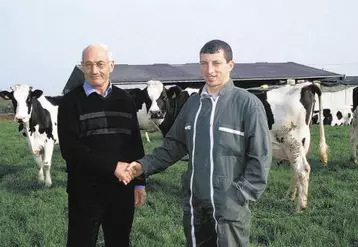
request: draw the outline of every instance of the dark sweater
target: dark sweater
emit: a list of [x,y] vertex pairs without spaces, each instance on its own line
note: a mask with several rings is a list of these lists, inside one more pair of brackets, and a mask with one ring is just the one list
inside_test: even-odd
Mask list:
[[[138,123],[135,105],[131,96],[123,90],[114,86],[108,96],[104,98],[96,93],[86,95],[82,86],[80,86],[67,93],[63,98],[59,107],[58,120],[58,131],[62,156],[66,161],[68,173],[72,176],[82,175],[81,176],[95,177],[101,181],[118,181],[114,174],[115,169],[118,161],[129,162],[136,160],[144,156],[144,151]],[[141,179],[137,179],[134,181],[136,185],[145,185],[145,180]]]

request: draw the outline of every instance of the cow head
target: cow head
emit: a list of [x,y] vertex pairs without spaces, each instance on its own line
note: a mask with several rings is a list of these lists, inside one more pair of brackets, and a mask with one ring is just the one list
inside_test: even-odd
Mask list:
[[43,92],[39,90],[32,91],[32,87],[27,85],[15,85],[10,88],[12,92],[5,91],[1,91],[0,93],[0,97],[1,97],[6,100],[12,100],[12,102],[15,114],[15,120],[20,123],[23,123],[28,122],[31,116],[32,108],[32,101],[37,98],[41,96]]
[[176,86],[174,86],[168,89],[165,88],[162,82],[152,80],[147,83],[147,92],[149,97],[151,101],[151,105],[148,111],[148,113],[151,119],[158,125],[160,125],[163,120],[167,110],[169,106],[169,101],[175,98],[181,91],[180,87]]

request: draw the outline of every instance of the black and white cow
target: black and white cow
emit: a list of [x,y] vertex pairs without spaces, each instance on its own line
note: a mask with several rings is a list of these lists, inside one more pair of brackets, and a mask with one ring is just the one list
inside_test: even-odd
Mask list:
[[[178,86],[174,86],[167,88],[159,81],[152,80],[147,82],[147,87],[143,89],[125,89],[130,93],[134,100],[138,111],[137,113],[139,125],[141,129],[149,132],[159,130],[162,132],[163,136],[165,136],[174,122],[182,107],[191,94],[198,92],[199,89],[188,88],[183,90]],[[150,142],[149,138],[146,131],[147,142]]]
[[133,88],[135,89],[125,89],[126,91],[130,93],[134,100],[137,108],[137,116],[140,129],[145,131],[145,135],[147,142],[150,142],[150,139],[148,135],[148,132],[152,132],[160,130],[159,129],[157,125],[156,125],[154,121],[152,121],[148,113],[151,103],[151,101],[147,93],[146,87],[145,89]]
[[[338,126],[342,126],[351,125],[351,123],[353,119],[353,113],[350,106],[345,106],[345,107],[337,109],[329,109],[327,108],[323,109],[323,124],[325,125]],[[314,111],[312,119],[312,123],[314,124],[318,124],[319,123],[318,116],[318,111]]]
[[39,183],[44,183],[46,187],[50,187],[52,185],[52,181],[50,172],[54,145],[58,144],[57,125],[57,119],[58,105],[61,99],[61,96],[53,97],[46,97],[42,95],[44,93],[40,90],[32,90],[32,87],[27,85],[16,85],[11,88],[12,92],[4,91],[0,91],[0,97],[1,97],[7,100],[12,100],[13,107],[15,112],[15,119],[19,124],[19,132],[27,138],[29,148],[35,160],[38,171],[38,179]]
[[358,91],[358,87],[357,87],[353,89],[353,96],[352,94],[353,100],[353,109],[352,107],[353,115],[352,126],[350,131],[350,135],[351,155],[351,159],[357,166],[358,164],[357,154],[358,136]]
[[[332,114],[330,109],[323,109],[323,124],[326,125],[331,125],[333,118]],[[320,111],[316,110],[313,112],[312,119],[312,124],[319,124],[319,112]]]
[[[293,200],[298,196],[297,212],[304,210],[307,206],[307,200],[310,172],[310,166],[307,160],[306,155],[309,149],[311,137],[310,134],[310,126],[314,107],[315,95],[318,94],[320,117],[322,113],[321,91],[319,85],[309,82],[304,82],[293,86],[289,85],[266,91],[260,90],[249,90],[257,95],[263,103],[266,111],[272,142],[273,156],[278,160],[289,160],[292,172],[291,184],[286,194],[286,198]],[[319,149],[321,162],[325,165],[327,164],[327,153],[328,147],[326,143],[323,124],[320,120],[320,145]]]
[[331,126],[344,126],[351,125],[353,118],[353,114],[351,106],[344,106],[343,108],[337,109],[332,111],[332,119]]

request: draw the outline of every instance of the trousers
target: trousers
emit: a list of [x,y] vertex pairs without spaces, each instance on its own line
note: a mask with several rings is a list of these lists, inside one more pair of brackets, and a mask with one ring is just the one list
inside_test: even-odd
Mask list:
[[130,184],[126,186],[120,182],[114,183],[103,184],[96,182],[79,179],[80,183],[72,183],[71,188],[68,188],[68,226],[67,247],[95,247],[98,237],[99,227],[102,226],[105,244],[106,247],[116,247],[121,246],[125,247],[130,245],[130,234],[132,226],[134,211],[134,186]]

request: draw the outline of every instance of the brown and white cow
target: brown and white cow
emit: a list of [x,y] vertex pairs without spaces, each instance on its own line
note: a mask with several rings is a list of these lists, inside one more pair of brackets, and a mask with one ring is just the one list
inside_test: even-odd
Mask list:
[[[267,91],[253,90],[249,90],[257,95],[264,104],[268,120],[272,142],[273,156],[278,160],[285,160],[289,161],[292,171],[291,184],[287,192],[286,197],[288,199],[294,200],[297,194],[298,198],[298,202],[296,210],[298,212],[304,210],[307,206],[310,171],[311,169],[306,157],[310,144],[311,137],[310,134],[310,127],[315,101],[315,94],[318,94],[320,117],[322,116],[322,112],[321,91],[319,85],[309,82],[304,82],[293,86],[288,85]],[[323,123],[320,119],[320,145],[319,150],[321,162],[326,165],[328,160],[327,155],[328,147],[326,143]]]
[[50,172],[54,145],[58,143],[57,126],[57,119],[58,105],[61,99],[61,96],[55,97],[46,97],[42,95],[44,93],[40,90],[32,90],[32,87],[27,85],[16,85],[10,88],[13,91],[0,91],[0,97],[1,97],[7,100],[12,100],[13,106],[15,113],[15,119],[19,124],[19,130],[21,134],[27,138],[29,149],[34,158],[37,165],[38,173],[38,181],[48,187],[52,186],[52,181]]

